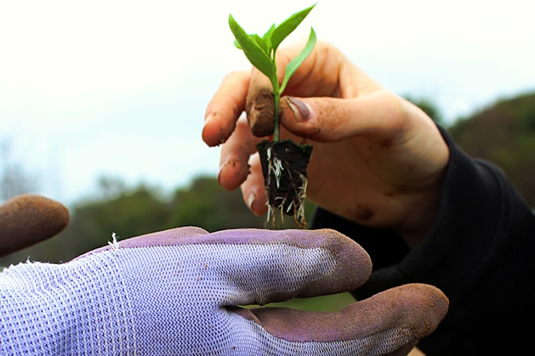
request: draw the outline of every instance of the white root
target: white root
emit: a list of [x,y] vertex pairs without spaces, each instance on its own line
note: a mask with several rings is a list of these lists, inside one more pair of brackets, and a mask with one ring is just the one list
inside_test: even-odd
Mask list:
[[[287,200],[287,197],[276,197],[274,205],[267,204],[268,208],[267,219],[267,223],[271,222],[272,226],[276,224],[277,215],[280,215],[281,225],[284,225],[284,215],[290,213],[293,209],[293,213],[296,224],[300,227],[306,227],[305,209],[306,189],[307,189],[308,179],[302,173],[300,175],[301,184],[297,187],[294,186],[294,191],[296,191],[296,200],[292,200],[286,208],[284,209],[285,204]],[[279,188],[279,181],[281,172],[284,170],[281,164],[281,169],[279,170],[270,168],[270,170],[274,175],[279,174],[276,178],[277,180],[277,188]],[[268,175],[268,185],[269,183],[269,179],[270,175]],[[286,171],[290,176],[290,171]]]

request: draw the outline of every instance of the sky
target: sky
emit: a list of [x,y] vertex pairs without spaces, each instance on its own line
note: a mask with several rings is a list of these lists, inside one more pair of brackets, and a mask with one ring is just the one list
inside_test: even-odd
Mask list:
[[[168,190],[187,185],[194,177],[206,174],[217,176],[219,164],[219,148],[209,148],[200,140],[206,106],[227,72],[251,67],[243,54],[232,45],[233,38],[227,24],[229,12],[250,33],[266,31],[273,22],[279,23],[294,12],[311,5],[311,1],[254,1],[250,0],[182,1],[49,0],[45,1],[0,0],[0,140],[10,140],[13,159],[38,181],[39,193],[69,204],[94,193],[97,178],[103,176],[120,177],[130,184],[142,182],[159,185]],[[435,102],[448,122],[467,116],[499,99],[535,89],[535,2],[528,0],[452,0],[448,1],[416,0],[351,1],[320,0],[307,19],[287,41],[292,42],[305,37],[313,25],[319,39],[334,43],[355,64],[384,86],[401,95],[428,98]]]

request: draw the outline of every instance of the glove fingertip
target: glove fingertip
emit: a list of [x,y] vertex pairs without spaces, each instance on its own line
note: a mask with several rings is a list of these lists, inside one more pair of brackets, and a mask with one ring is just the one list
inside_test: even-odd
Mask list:
[[70,215],[68,209],[62,204],[56,201],[42,196],[30,194],[23,194],[15,197],[5,202],[0,208],[0,224],[2,228],[0,232],[0,255],[10,253],[29,246],[54,236],[61,232],[68,224],[70,220]]
[[322,229],[318,230],[308,231],[317,239],[323,242],[323,248],[329,250],[335,263],[332,271],[322,279],[311,285],[298,296],[300,297],[310,297],[344,292],[356,289],[365,283],[370,277],[372,270],[372,262],[368,253],[357,243],[341,233],[337,231],[329,229]]

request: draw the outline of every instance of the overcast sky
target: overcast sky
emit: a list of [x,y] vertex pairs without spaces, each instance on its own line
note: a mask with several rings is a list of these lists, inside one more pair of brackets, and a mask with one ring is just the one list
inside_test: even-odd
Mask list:
[[[265,32],[272,22],[279,23],[292,13],[310,5],[313,1],[240,1],[236,0],[198,1],[97,1],[48,1],[0,0],[0,139],[10,137],[15,158],[39,180],[41,193],[70,204],[79,197],[90,194],[99,175],[119,176],[132,184],[143,180],[170,188],[184,185],[199,174],[217,174],[219,149],[206,147],[200,138],[205,107],[225,74],[231,70],[249,68],[241,52],[235,49],[227,21],[230,12],[248,32]],[[461,0],[440,1],[420,0],[351,1],[321,0],[291,40],[306,36],[313,25],[320,39],[334,43],[356,64],[382,84],[400,94],[428,97],[437,103],[448,121],[466,115],[500,98],[535,89],[535,2],[528,0],[487,1]]]

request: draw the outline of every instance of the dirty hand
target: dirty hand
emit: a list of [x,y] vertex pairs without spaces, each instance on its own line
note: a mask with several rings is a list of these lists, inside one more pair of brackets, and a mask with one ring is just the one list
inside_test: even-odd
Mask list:
[[434,287],[420,284],[412,284],[385,291],[366,300],[354,303],[338,313],[317,313],[275,308],[242,309],[237,306],[287,300],[293,297],[307,297],[352,290],[365,282],[371,272],[371,263],[368,255],[359,245],[341,234],[331,230],[227,230],[209,234],[200,228],[180,228],[128,239],[91,252],[65,264],[27,263],[9,267],[0,274],[0,353],[15,355],[41,354],[68,355],[83,355],[98,352],[109,355],[340,355],[405,355],[418,340],[434,330],[447,311],[448,303],[442,292]]
[[25,194],[10,199],[0,206],[0,256],[6,255],[13,252],[52,237],[62,231],[69,224],[69,211],[60,203],[42,196]]
[[[305,142],[314,146],[308,173],[308,198],[320,206],[348,219],[371,226],[392,228],[405,235],[422,235],[431,224],[435,214],[441,178],[449,156],[449,151],[437,128],[429,117],[417,107],[382,87],[353,65],[338,49],[324,42],[318,42],[313,52],[291,78],[280,104],[282,138],[291,138],[297,143]],[[266,77],[254,68],[251,72],[233,72],[226,77],[207,108],[202,138],[210,146],[222,144],[219,183],[229,191],[241,185],[244,200],[255,214],[265,214],[267,199],[257,155],[251,157],[260,138],[253,136],[246,119],[239,116],[247,108],[249,118],[256,121],[270,111],[265,103],[265,89],[270,87]],[[278,51],[278,72],[282,76],[286,64],[301,50],[302,44]]]

